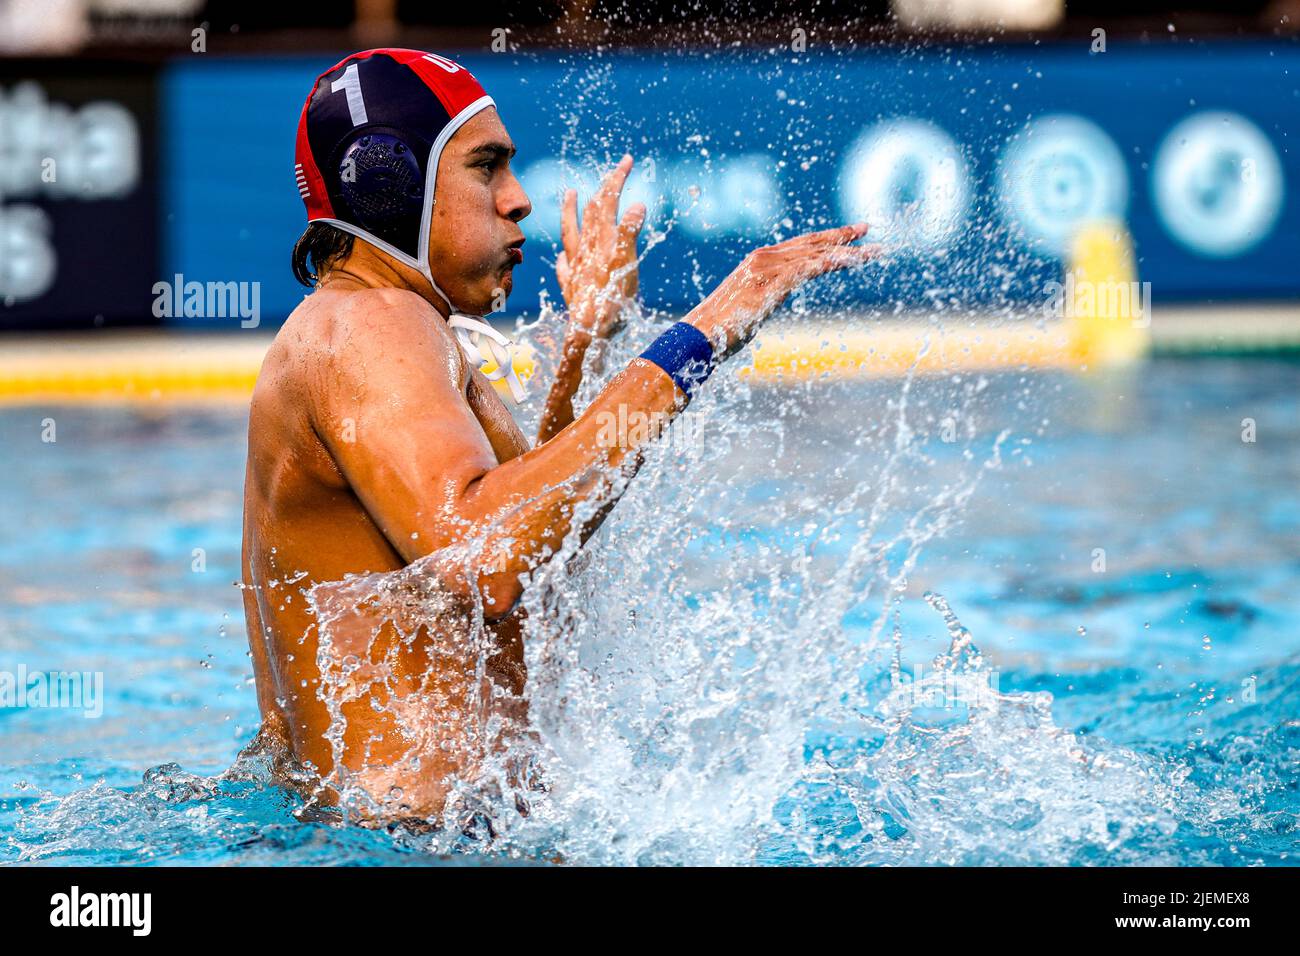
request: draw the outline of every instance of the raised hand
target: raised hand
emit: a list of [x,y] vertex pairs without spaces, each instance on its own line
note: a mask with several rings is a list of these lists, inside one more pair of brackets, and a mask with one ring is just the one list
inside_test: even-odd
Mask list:
[[880,245],[854,245],[869,229],[865,222],[802,235],[779,243],[754,250],[741,263],[685,320],[706,334],[722,354],[729,354],[744,344],[760,324],[798,287],[816,276],[867,262],[879,255]]
[[634,163],[630,153],[608,174],[585,208],[579,227],[576,190],[567,190],[563,199],[561,233],[563,249],[557,260],[557,277],[570,314],[569,338],[583,344],[609,335],[617,325],[625,302],[635,296],[638,286],[636,243],[646,215],[646,207],[641,203],[634,203],[618,221],[617,214],[620,196]]

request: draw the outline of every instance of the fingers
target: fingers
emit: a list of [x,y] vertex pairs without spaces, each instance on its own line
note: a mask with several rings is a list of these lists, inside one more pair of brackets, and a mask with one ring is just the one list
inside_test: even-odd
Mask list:
[[756,250],[751,255],[751,260],[758,259],[760,272],[768,271],[776,275],[782,274],[796,282],[836,269],[864,263],[881,254],[878,244],[854,245],[868,230],[867,223],[856,223],[851,225],[805,234]]
[[820,247],[830,245],[845,245],[853,242],[863,237],[868,232],[869,226],[865,221],[852,224],[800,235],[777,245],[780,247],[788,246],[807,247]]
[[562,250],[557,258],[556,265],[557,278],[563,291],[567,289],[572,273],[570,263],[568,259],[566,251]]
[[816,277],[837,271],[862,265],[878,257],[881,253],[881,247],[878,243],[866,245],[833,245],[822,248],[819,252],[807,255],[801,258],[793,270],[791,288],[797,287]]
[[838,245],[825,249],[817,259],[820,265],[817,275],[864,264],[880,256],[883,247],[879,244],[867,244],[865,245]]
[[869,230],[869,225],[864,221],[860,221],[839,228],[842,238],[843,243],[853,242],[866,235]]
[[[606,228],[616,226],[615,219],[622,191],[633,166],[632,154],[625,154],[618,164],[607,175],[584,208],[580,230],[577,211],[578,199],[577,190],[567,188],[562,199],[561,222],[561,243],[571,267],[577,264],[580,253],[580,244],[584,230],[598,242],[602,234],[607,235]],[[619,225],[616,241],[623,241],[623,227]],[[642,207],[642,221],[644,216],[644,207]]]
[[617,165],[606,177],[597,193],[597,197],[601,202],[615,206],[633,166],[633,158],[630,153],[624,155]]
[[883,247],[877,243],[854,245],[854,241],[866,232],[865,224],[854,225],[805,235],[758,251],[762,256],[753,272],[746,276],[748,281],[766,289],[778,289],[787,294],[812,279],[828,273],[862,265],[879,257]]
[[807,234],[755,250],[703,303],[716,312],[714,322],[727,331],[729,342],[741,342],[797,288],[816,276],[865,263],[878,257],[882,252],[880,244],[855,245],[868,231],[867,223],[858,223]]
[[618,164],[605,178],[584,211],[584,224],[593,218],[601,225],[613,225],[620,195],[633,166],[632,154],[625,154]]
[[563,195],[561,218],[561,236],[563,249],[570,264],[577,262],[579,229],[577,215],[577,190],[568,188]]
[[622,257],[627,258],[635,255],[636,241],[645,220],[647,209],[643,203],[636,202],[625,213],[618,227],[618,239],[619,251]]
[[646,219],[647,209],[643,203],[636,202],[626,211],[618,227],[617,250],[617,261],[627,264],[621,268],[626,272],[623,282],[623,294],[631,298],[636,295],[639,280],[638,276],[636,244],[639,233]]

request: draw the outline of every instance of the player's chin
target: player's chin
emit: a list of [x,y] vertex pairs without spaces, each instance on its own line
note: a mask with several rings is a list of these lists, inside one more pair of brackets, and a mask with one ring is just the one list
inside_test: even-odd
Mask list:
[[489,273],[471,289],[467,289],[464,296],[467,305],[473,303],[481,316],[502,311],[513,287],[513,278],[508,269],[503,269],[495,273]]
[[507,297],[511,292],[513,287],[513,265],[507,265],[502,270],[499,276],[498,287]]

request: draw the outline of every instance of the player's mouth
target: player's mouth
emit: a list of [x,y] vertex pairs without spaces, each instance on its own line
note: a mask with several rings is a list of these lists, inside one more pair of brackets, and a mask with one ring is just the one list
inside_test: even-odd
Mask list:
[[507,258],[511,265],[518,265],[522,263],[524,259],[522,249],[525,239],[522,238],[511,243],[506,247],[507,251]]

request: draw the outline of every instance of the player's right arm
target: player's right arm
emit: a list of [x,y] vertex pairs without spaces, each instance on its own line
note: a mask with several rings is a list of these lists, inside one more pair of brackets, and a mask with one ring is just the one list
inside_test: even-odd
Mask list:
[[[313,408],[313,425],[352,488],[394,549],[408,563],[451,546],[472,542],[472,558],[462,553],[443,571],[446,585],[464,598],[480,602],[488,620],[507,616],[523,591],[519,578],[557,551],[575,527],[584,537],[593,532],[618,497],[620,472],[635,469],[639,447],[656,436],[658,429],[632,428],[611,435],[610,421],[667,421],[685,406],[685,396],[663,368],[639,357],[615,376],[582,415],[543,445],[501,464],[464,397],[454,341],[431,306],[414,294],[387,290],[367,295],[367,307],[342,320]],[[851,244],[866,232],[863,224],[810,234],[757,250],[686,318],[712,341],[719,359],[734,352],[796,287],[816,275],[870,260],[876,248]]]

